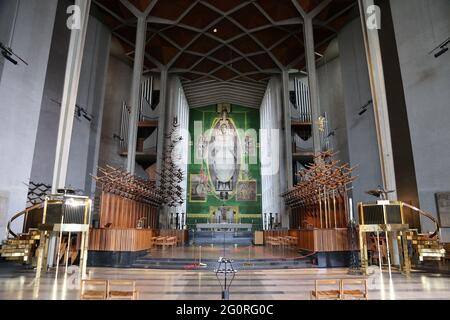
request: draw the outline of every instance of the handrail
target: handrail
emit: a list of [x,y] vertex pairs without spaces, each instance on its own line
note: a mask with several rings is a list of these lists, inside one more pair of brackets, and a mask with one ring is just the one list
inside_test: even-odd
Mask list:
[[434,222],[436,230],[431,234],[431,236],[429,237],[434,238],[439,232],[440,227],[439,223],[431,214],[424,211],[418,208],[406,203],[402,202],[402,205],[407,207],[423,215],[428,218],[432,221]]
[[12,235],[14,239],[18,237],[16,233],[14,233],[11,229],[11,223],[18,218],[23,215],[29,212],[42,206],[43,203],[38,203],[14,215],[9,221],[7,225],[7,238],[9,238],[9,235]]

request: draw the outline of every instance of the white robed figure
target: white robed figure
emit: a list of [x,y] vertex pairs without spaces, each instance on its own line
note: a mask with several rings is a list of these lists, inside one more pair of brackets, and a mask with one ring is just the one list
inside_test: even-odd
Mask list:
[[215,173],[216,177],[215,185],[216,191],[233,191],[233,185],[232,181],[236,171],[237,157],[237,136],[236,132],[227,118],[227,114],[225,110],[222,114],[222,118],[217,125],[210,143],[210,163]]

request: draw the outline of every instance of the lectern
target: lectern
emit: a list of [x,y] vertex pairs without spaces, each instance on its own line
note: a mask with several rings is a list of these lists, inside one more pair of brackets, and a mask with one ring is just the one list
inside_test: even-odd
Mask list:
[[[367,233],[376,233],[377,239],[377,249],[380,256],[380,242],[379,237],[380,233],[384,233],[386,238],[387,256],[389,271],[391,270],[390,248],[389,243],[389,237],[398,237],[399,243],[400,269],[409,275],[411,268],[411,264],[408,252],[407,239],[406,234],[409,229],[409,225],[405,221],[403,211],[403,203],[398,201],[380,200],[375,203],[358,203],[359,219],[359,238],[360,250],[361,270],[366,276],[368,273],[368,262]],[[381,267],[381,257],[379,257],[380,269]]]
[[[37,252],[37,261],[36,278],[40,278],[43,266],[46,268],[49,249],[49,240],[52,235],[58,236],[57,259],[57,273],[58,271],[61,248],[61,241],[64,233],[68,236],[68,249],[69,247],[72,234],[81,234],[80,257],[80,280],[85,276],[86,272],[89,230],[91,215],[91,202],[90,197],[73,195],[73,194],[62,193],[47,196],[45,199],[42,223],[37,226],[40,233],[40,243]],[[67,269],[67,257],[66,259],[66,271]]]

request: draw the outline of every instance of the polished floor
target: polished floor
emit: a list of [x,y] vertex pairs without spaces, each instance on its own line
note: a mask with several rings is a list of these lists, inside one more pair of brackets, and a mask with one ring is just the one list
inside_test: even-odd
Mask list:
[[[135,280],[140,299],[147,300],[160,299],[207,300],[218,300],[221,296],[221,289],[214,273],[210,271],[178,270],[152,270],[132,269],[88,268],[89,279],[124,279]],[[230,290],[230,300],[263,300],[284,299],[307,300],[314,285],[314,279],[339,278],[355,278],[347,274],[347,269],[300,269],[296,270],[259,270],[238,272]],[[369,291],[369,299],[379,300],[402,299],[450,299],[450,276],[441,274],[415,272],[408,277],[394,271],[391,276],[385,271],[381,274],[377,268],[372,268],[373,274],[368,277]],[[34,271],[6,265],[0,265],[0,300],[26,299],[63,300],[74,300],[79,299],[79,291],[74,280],[74,274],[65,278],[62,274],[55,281],[55,273],[49,272],[38,281],[34,277]]]
[[198,259],[216,259],[220,256],[225,256],[236,260],[241,259],[300,259],[306,257],[297,252],[299,250],[289,247],[282,247],[252,246],[235,246],[229,245],[225,246],[221,245],[204,245],[202,246],[198,246],[176,247],[163,249],[159,248],[154,248],[150,250],[150,256],[157,258],[181,258],[197,260]]

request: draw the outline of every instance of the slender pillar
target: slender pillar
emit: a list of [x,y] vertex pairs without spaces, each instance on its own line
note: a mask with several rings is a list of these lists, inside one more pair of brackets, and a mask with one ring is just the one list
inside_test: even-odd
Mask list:
[[80,9],[80,29],[72,29],[71,34],[65,76],[58,133],[52,187],[52,193],[56,193],[58,189],[65,187],[71,140],[74,116],[81,70],[83,54],[90,9],[91,0],[76,0],[75,3]]
[[314,148],[315,155],[321,151],[320,140],[320,135],[317,121],[318,121],[320,114],[319,96],[318,87],[316,67],[315,50],[314,42],[313,25],[312,16],[308,16],[304,18],[305,52],[307,66],[308,78],[310,94],[310,98],[312,118],[312,129]]
[[129,121],[128,146],[127,171],[134,175],[135,172],[135,163],[136,153],[137,137],[139,114],[140,88],[142,76],[144,62],[147,22],[145,17],[138,17],[137,26],[136,41],[134,61],[133,75],[131,93],[131,112]]
[[291,112],[289,94],[289,75],[288,70],[282,70],[282,89],[284,113],[285,146],[286,168],[287,184],[287,188],[293,187],[293,179],[292,148],[292,143],[291,120]]
[[158,130],[157,153],[157,172],[161,172],[162,164],[162,159],[164,154],[165,140],[165,134],[166,112],[166,100],[168,73],[167,69],[162,69],[160,76],[160,96],[159,113]]
[[[157,172],[161,175],[162,167],[162,162],[164,154],[165,142],[166,118],[167,109],[166,106],[167,86],[168,82],[168,72],[167,68],[163,68],[160,75],[160,93],[159,116],[158,125],[157,148]],[[159,213],[159,224],[165,226],[168,222],[168,214],[163,206]],[[157,183],[158,187],[161,183],[158,178]]]
[[[373,97],[373,107],[375,115],[375,123],[377,134],[378,145],[383,183],[386,190],[396,190],[394,163],[389,119],[385,83],[384,74],[381,53],[379,37],[377,29],[369,29],[367,25],[367,7],[374,5],[374,0],[358,0],[359,5],[365,48],[369,74],[372,97]],[[397,200],[397,193],[396,191],[387,195],[390,200]]]

